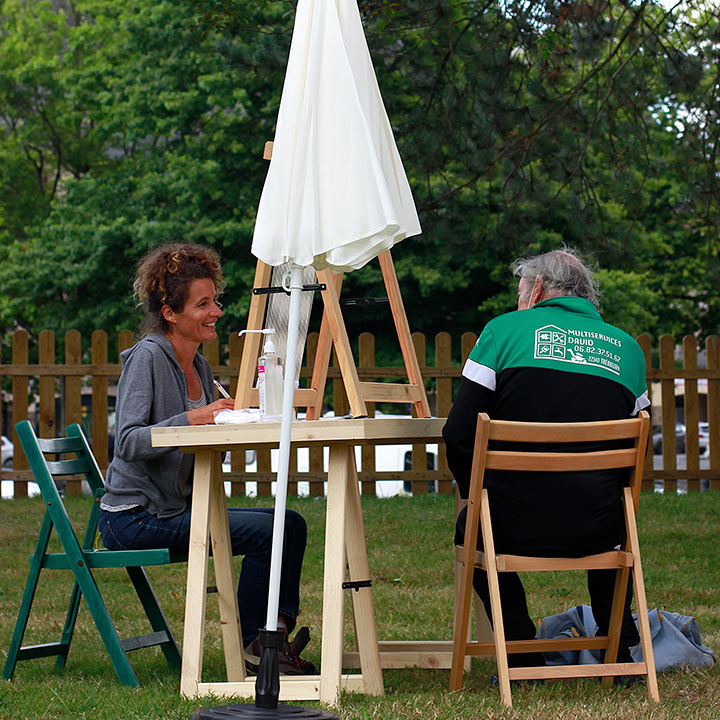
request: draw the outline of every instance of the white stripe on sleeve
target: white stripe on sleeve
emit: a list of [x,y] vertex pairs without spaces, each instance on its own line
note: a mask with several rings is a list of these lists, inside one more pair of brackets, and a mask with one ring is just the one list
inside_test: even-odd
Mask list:
[[468,358],[462,371],[462,375],[470,380],[487,388],[493,392],[496,388],[496,373],[492,368],[478,363]]
[[647,389],[640,397],[636,398],[635,406],[631,416],[635,416],[640,410],[642,410],[650,405],[650,402]]

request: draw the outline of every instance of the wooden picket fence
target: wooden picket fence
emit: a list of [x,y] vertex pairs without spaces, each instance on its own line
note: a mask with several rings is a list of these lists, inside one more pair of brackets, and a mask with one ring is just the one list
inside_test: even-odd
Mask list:
[[[55,336],[50,330],[39,333],[32,355],[38,361],[30,363],[31,337],[20,329],[13,334],[11,362],[0,366],[0,415],[2,433],[12,439],[14,446],[14,469],[0,471],[0,480],[14,483],[14,497],[26,497],[32,475],[11,425],[30,417],[31,408],[41,438],[62,434],[64,425],[85,420],[99,464],[104,470],[108,463],[108,392],[120,375],[119,353],[136,342],[131,331],[121,331],[117,337],[118,357],[108,361],[108,334],[100,329],[92,333],[89,354],[78,331],[71,330],[64,335],[64,362],[57,362]],[[660,406],[655,408],[653,422],[663,428],[662,469],[654,469],[652,451],[648,455],[643,487],[650,490],[663,480],[666,491],[676,490],[678,479],[690,491],[698,490],[703,483],[720,490],[720,338],[710,335],[705,342],[707,368],[697,368],[698,343],[692,335],[682,339],[682,367],[676,367],[675,341],[667,335],[660,339],[658,369],[652,366],[650,337],[640,335],[639,342],[645,354],[648,386],[652,392],[659,382]],[[415,332],[412,337],[433,412],[438,417],[447,417],[463,364],[478,336],[465,332],[454,346],[449,332],[437,333],[429,354],[425,335]],[[378,480],[411,481],[413,494],[425,494],[429,487],[437,487],[438,492],[451,494],[453,485],[442,445],[438,448],[437,469],[429,469],[425,445],[413,445],[411,470],[376,471],[374,448],[362,448],[359,476],[363,494],[374,494]],[[257,482],[258,495],[270,495],[273,477],[269,451],[258,451],[256,472],[245,471],[245,458],[239,453],[232,454],[231,471],[224,478],[232,483],[232,495],[245,495],[245,482]],[[232,334],[222,349],[218,341],[204,345],[203,350],[217,378],[227,383],[234,394],[243,340]],[[687,428],[697,428],[701,412],[699,385],[707,382],[707,415],[711,439],[708,459],[700,457],[697,432],[687,432],[686,467],[678,469],[675,441],[675,422],[684,422]],[[358,373],[361,380],[397,380],[405,376],[405,368],[375,366],[375,339],[371,333],[362,333],[357,342]],[[290,492],[297,492],[298,482],[307,481],[311,496],[324,493],[323,449],[315,448],[309,451],[309,470],[299,472],[296,452],[291,456]],[[349,408],[338,368],[332,367],[328,374],[328,406],[338,417],[348,413]],[[317,333],[309,334],[301,378],[310,378],[317,344]],[[684,380],[684,407],[680,416],[676,410],[676,379]],[[69,479],[67,493],[74,494],[81,492],[78,480]],[[91,391],[91,405],[84,410],[82,396]],[[391,412],[399,414],[410,412],[399,405]]]

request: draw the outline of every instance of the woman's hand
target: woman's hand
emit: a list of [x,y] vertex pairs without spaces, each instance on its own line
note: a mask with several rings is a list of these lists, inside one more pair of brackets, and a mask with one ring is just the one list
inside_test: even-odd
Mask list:
[[187,412],[188,421],[190,425],[214,424],[214,413],[226,409],[234,409],[234,399],[221,398],[201,408],[194,409]]

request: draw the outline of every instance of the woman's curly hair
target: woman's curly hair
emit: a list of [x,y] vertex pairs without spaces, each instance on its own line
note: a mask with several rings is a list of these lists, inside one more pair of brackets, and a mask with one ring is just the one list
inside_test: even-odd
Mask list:
[[170,328],[162,313],[162,308],[165,304],[175,312],[181,312],[187,300],[191,282],[196,279],[208,278],[212,280],[216,294],[220,294],[224,286],[219,257],[215,251],[194,244],[172,243],[159,246],[150,251],[140,260],[133,285],[134,293],[145,312],[144,334],[151,332],[166,333]]

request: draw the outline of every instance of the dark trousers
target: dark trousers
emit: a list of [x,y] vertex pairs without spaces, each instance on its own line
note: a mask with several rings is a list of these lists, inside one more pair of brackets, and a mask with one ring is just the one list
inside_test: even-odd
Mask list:
[[[535,638],[536,627],[528,612],[525,591],[518,574],[513,572],[498,573],[501,603],[506,640],[522,640]],[[616,570],[589,570],[587,579],[591,605],[598,628],[598,635],[606,635],[608,631],[616,576]],[[632,598],[632,583],[629,577],[622,622],[618,662],[631,662],[629,648],[639,643],[639,636],[630,609]],[[473,585],[484,605],[488,618],[492,619],[487,572],[476,568],[473,577]],[[516,653],[508,656],[509,666],[514,667],[544,665],[542,653]],[[455,544],[463,544],[464,540],[466,512],[465,508],[457,517]],[[535,555],[535,547],[505,549],[498,546],[495,551],[518,554]],[[611,545],[591,552],[601,552],[612,549]],[[482,537],[478,535],[478,548],[482,549]],[[560,551],[554,556],[563,556]]]
[[[265,627],[269,587],[269,578],[274,510],[270,508],[228,508],[228,518],[233,555],[244,555],[237,592],[244,646],[248,645],[258,634],[259,629]],[[99,519],[99,532],[106,548],[113,550],[167,547],[176,552],[187,553],[189,543],[190,511],[168,518],[159,518],[144,510],[139,509],[134,511],[108,512],[101,509]],[[290,620],[289,632],[293,630],[299,609],[299,584],[307,534],[305,520],[297,513],[288,509],[286,513],[279,598],[279,612]]]

